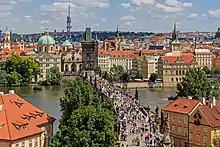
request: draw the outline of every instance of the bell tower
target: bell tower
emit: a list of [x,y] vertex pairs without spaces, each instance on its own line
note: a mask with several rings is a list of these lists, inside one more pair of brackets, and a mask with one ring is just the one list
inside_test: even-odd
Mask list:
[[11,49],[11,41],[10,38],[11,40],[10,35],[11,37],[10,30],[9,32],[6,26],[6,31],[4,37],[3,48],[6,49]]

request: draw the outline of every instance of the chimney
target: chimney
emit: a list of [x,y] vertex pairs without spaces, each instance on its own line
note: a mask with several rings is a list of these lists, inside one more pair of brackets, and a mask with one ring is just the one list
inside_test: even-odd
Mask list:
[[205,104],[206,106],[206,98],[203,97],[202,101],[204,106]]
[[216,104],[216,99],[217,98],[213,97],[213,105],[215,108]]
[[9,90],[10,95],[11,94],[14,94],[15,93],[14,90]]
[[4,95],[4,92],[0,92],[0,96]]

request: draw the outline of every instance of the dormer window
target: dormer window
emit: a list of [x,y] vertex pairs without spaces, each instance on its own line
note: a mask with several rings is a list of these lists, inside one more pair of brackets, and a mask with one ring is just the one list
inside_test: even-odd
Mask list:
[[0,126],[0,131],[4,126],[4,124],[3,124],[1,125]]
[[21,131],[21,126],[17,125],[18,124],[13,124],[16,129],[20,131]]
[[15,102],[15,103],[20,109],[22,107],[23,103]]

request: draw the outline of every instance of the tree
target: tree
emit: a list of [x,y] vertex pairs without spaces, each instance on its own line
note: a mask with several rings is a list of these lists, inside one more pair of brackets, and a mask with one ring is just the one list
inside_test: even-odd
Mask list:
[[31,57],[30,57],[26,59],[20,59],[22,58],[15,54],[11,56],[13,57],[7,59],[5,63],[4,69],[7,73],[16,72],[21,75],[21,85],[26,85],[30,84],[32,78],[35,78],[35,81],[37,76],[40,72],[40,67],[39,62],[38,62],[34,59]]
[[189,69],[189,71],[187,71],[185,78],[183,78],[182,82],[177,84],[177,95],[181,97],[191,96],[195,99],[200,99],[198,98],[206,97],[210,96],[212,90],[212,86],[210,81],[208,79],[205,72],[201,69],[197,68],[198,69]]
[[100,107],[97,108],[93,106],[85,106],[83,107],[78,109],[74,111],[74,113],[67,121],[67,125],[63,126],[61,126],[61,130],[57,133],[55,137],[53,146],[58,147],[96,147],[103,146],[114,147],[117,140],[116,134],[114,130],[114,126],[115,126],[114,122],[115,120],[112,114],[107,110]]
[[7,85],[11,87],[12,86],[20,86],[21,84],[21,75],[14,71],[14,72],[9,73],[11,74],[7,74]]
[[155,82],[157,80],[158,76],[156,73],[152,73],[149,78],[150,82]]
[[7,84],[7,75],[6,71],[2,70],[0,70],[0,74],[1,72],[0,77],[0,85],[2,86],[6,86]]
[[84,82],[81,78],[78,78],[68,81],[64,92],[65,96],[60,99],[60,103],[62,114],[60,121],[59,130],[53,138],[53,143],[49,146],[58,147],[76,147],[80,146],[87,147],[91,147],[106,146],[113,147],[117,139],[117,135],[115,131],[116,120],[116,116],[114,114],[114,105],[113,101],[109,100],[104,103],[101,103],[100,98],[93,90],[92,86],[85,80]]
[[94,71],[97,75],[101,76],[102,71],[100,66],[96,66],[95,70]]
[[213,141],[214,147],[219,147],[220,145],[220,137],[218,136],[214,136]]
[[202,68],[204,69],[202,70],[204,70],[206,74],[210,74],[211,72],[211,70],[206,66]]
[[51,70],[50,71],[48,74],[47,72],[45,84],[46,83],[49,85],[60,85],[62,79],[62,75],[59,71],[59,68],[57,67],[53,67],[49,69]]
[[113,80],[118,81],[123,73],[125,72],[123,68],[124,67],[120,65],[116,66],[114,63],[113,67],[110,68],[110,75],[112,76]]
[[143,76],[141,72],[139,71],[138,70],[136,77],[138,79],[143,79]]

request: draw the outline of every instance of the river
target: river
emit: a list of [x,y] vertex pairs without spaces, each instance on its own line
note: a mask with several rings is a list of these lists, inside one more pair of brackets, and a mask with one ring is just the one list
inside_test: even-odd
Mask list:
[[[54,86],[44,87],[44,90],[40,91],[33,91],[31,86],[25,86],[27,87],[22,87],[4,88],[0,87],[0,92],[8,93],[9,90],[15,90],[16,95],[17,94],[35,106],[43,110],[49,114],[57,118],[57,120],[54,124],[55,131],[57,129],[58,125],[58,120],[61,114],[60,109],[59,102],[59,98],[60,98],[64,96],[64,87],[62,86]],[[145,88],[147,89],[139,89],[139,95],[140,101],[145,105],[149,105],[153,110],[157,106],[162,107],[169,103],[168,102],[167,97],[175,94],[175,89],[171,89],[155,90],[149,89]],[[134,95],[135,91],[136,90],[130,90],[130,93]]]

